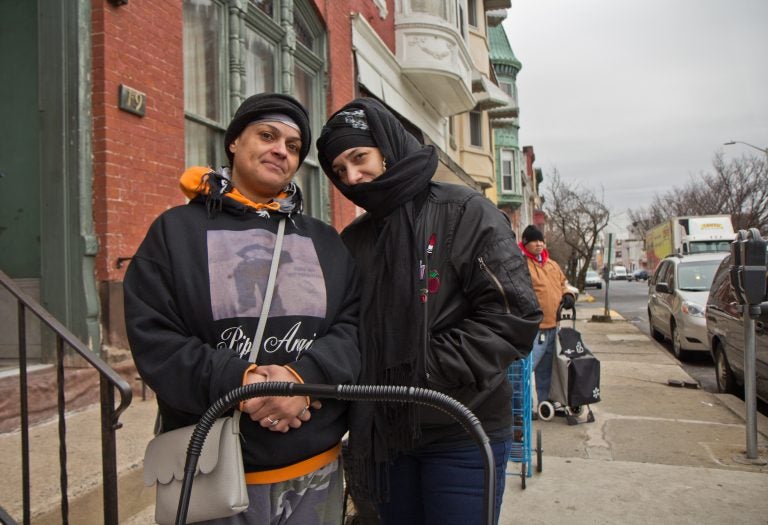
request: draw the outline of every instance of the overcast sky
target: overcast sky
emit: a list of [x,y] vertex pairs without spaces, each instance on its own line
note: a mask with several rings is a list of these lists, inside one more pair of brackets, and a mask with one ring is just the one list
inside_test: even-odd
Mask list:
[[555,167],[564,179],[576,181],[595,191],[605,190],[605,200],[619,223],[628,209],[649,205],[654,194],[686,184],[692,175],[712,171],[712,157],[719,148],[729,157],[761,153],[743,145],[721,146],[728,140],[744,141],[763,148],[768,147],[768,0],[513,0],[504,25],[513,50],[523,66],[517,78],[521,145],[533,145],[537,164],[544,172],[544,192],[548,176]]

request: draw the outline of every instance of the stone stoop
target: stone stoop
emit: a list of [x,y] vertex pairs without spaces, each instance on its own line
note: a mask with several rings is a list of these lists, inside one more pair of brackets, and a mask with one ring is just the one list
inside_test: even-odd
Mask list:
[[[65,374],[67,413],[65,419],[66,430],[69,522],[81,525],[99,525],[103,523],[102,457],[98,374],[93,370],[67,368]],[[42,367],[29,375],[30,437],[30,494],[33,525],[61,524],[58,422],[56,411],[56,380],[54,367]],[[133,386],[133,400],[120,419],[122,427],[116,431],[119,515],[120,524],[142,515],[146,508],[154,506],[154,487],[145,487],[143,483],[143,457],[146,444],[152,438],[157,409],[153,393],[144,388],[131,361],[111,365]],[[18,375],[6,374],[0,380],[0,473],[0,505],[12,518],[22,523],[21,434],[19,428]],[[153,523],[152,514],[133,523]]]
[[[57,418],[57,381],[55,365],[36,365],[28,367],[27,380],[28,409],[30,426]],[[66,357],[64,369],[64,384],[65,408],[67,412],[81,410],[100,401],[99,372],[79,357]],[[4,370],[0,375],[0,434],[20,430],[20,381],[18,368]],[[118,362],[110,362],[110,366],[131,385],[134,403],[147,395],[152,395],[139,378],[135,365],[131,359],[123,359]]]

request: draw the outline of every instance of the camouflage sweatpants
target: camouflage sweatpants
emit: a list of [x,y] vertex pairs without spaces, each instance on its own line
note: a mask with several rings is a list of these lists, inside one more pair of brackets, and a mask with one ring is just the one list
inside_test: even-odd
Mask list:
[[340,459],[305,476],[269,485],[248,485],[249,507],[245,512],[232,517],[198,522],[202,525],[340,525],[342,520],[343,488],[343,476]]

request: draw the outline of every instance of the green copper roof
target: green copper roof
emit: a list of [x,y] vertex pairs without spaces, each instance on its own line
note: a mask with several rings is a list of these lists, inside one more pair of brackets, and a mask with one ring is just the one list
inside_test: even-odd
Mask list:
[[522,64],[515,56],[510,45],[505,31],[502,24],[488,28],[488,32],[490,52],[490,60],[495,65],[505,65],[513,67],[518,71],[522,68]]

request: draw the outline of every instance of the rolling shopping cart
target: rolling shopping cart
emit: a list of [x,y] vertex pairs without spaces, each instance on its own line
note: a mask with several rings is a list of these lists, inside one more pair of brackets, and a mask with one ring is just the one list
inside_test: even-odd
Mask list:
[[[589,405],[600,401],[600,362],[584,344],[580,333],[575,329],[576,311],[574,307],[571,314],[562,314],[562,306],[557,313],[557,335],[555,351],[553,356],[552,377],[549,393],[549,400],[539,404],[539,417],[544,420],[550,420],[557,409],[563,410],[569,425],[595,422],[595,417]],[[573,327],[560,327],[560,320],[572,320]],[[580,418],[586,408],[586,418]]]
[[[521,487],[526,489],[526,478],[533,476],[532,463],[533,450],[532,446],[532,384],[531,380],[532,372],[531,355],[526,358],[516,361],[509,366],[507,372],[508,378],[512,386],[512,420],[513,442],[508,459],[507,470],[507,475],[517,475],[517,472],[510,471],[510,463],[520,465]],[[536,464],[538,473],[542,471],[541,429],[536,430]]]
[[236,388],[215,402],[203,415],[194,430],[188,445],[181,486],[175,525],[185,525],[191,497],[198,496],[192,492],[194,478],[198,471],[198,463],[206,437],[216,419],[243,400],[253,397],[266,396],[306,396],[354,401],[397,402],[415,403],[441,410],[449,415],[460,424],[482,451],[484,463],[484,498],[482,524],[491,525],[495,522],[495,464],[489,439],[476,416],[462,404],[446,395],[429,389],[399,386],[361,385],[324,385],[266,382],[249,384]]

